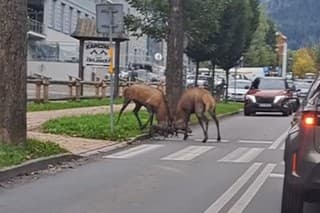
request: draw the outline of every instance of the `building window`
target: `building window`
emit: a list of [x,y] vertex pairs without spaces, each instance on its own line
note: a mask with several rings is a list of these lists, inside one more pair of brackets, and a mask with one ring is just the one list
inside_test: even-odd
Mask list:
[[77,13],[77,23],[78,21],[81,17],[81,11],[78,10]]
[[73,28],[73,9],[71,6],[69,9],[69,32],[71,35]]
[[51,24],[52,28],[55,28],[55,24],[56,14],[55,16],[56,12],[56,5],[57,1],[55,0],[52,1],[52,5],[51,12],[52,10],[51,19]]
[[63,3],[61,3],[61,21],[60,28],[61,26],[61,31],[64,32],[65,18],[65,6],[67,6]]

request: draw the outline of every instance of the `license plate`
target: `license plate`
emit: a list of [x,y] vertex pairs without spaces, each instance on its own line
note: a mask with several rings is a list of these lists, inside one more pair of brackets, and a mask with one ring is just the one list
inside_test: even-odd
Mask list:
[[269,108],[272,107],[272,104],[259,104],[259,107]]

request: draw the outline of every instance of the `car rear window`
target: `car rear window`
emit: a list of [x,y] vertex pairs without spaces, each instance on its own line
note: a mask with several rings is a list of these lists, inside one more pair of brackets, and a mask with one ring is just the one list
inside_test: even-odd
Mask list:
[[280,79],[270,79],[256,78],[252,85],[252,88],[257,89],[275,90],[282,90],[286,89],[286,84],[284,80]]

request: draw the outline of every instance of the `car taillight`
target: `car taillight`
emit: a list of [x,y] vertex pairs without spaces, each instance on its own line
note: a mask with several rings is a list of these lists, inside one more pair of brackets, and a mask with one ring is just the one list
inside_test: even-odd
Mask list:
[[306,126],[312,127],[313,126],[317,125],[317,114],[313,112],[305,112],[304,114],[303,112],[302,121],[303,125]]

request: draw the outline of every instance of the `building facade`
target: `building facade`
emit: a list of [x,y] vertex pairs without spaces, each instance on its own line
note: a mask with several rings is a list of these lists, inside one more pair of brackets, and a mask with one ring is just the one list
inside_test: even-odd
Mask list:
[[[69,36],[74,32],[79,18],[84,18],[95,19],[96,15],[96,4],[102,0],[28,0],[28,24],[29,28],[28,37],[28,76],[37,73],[56,79],[66,80],[69,75],[78,76],[79,49],[79,41]],[[130,40],[121,44],[120,57],[120,65],[121,69],[125,69],[131,63],[148,63],[157,66],[164,66],[166,62],[166,44],[163,42],[158,43],[153,41],[146,36],[138,39],[130,36]],[[124,4],[124,14],[138,14],[133,8],[130,8],[125,0],[115,0],[112,2]],[[89,67],[85,69],[85,80],[92,80],[93,72],[99,72],[99,69]],[[154,54],[160,52],[163,56],[163,61],[155,61]],[[103,78],[104,70],[94,75]]]

